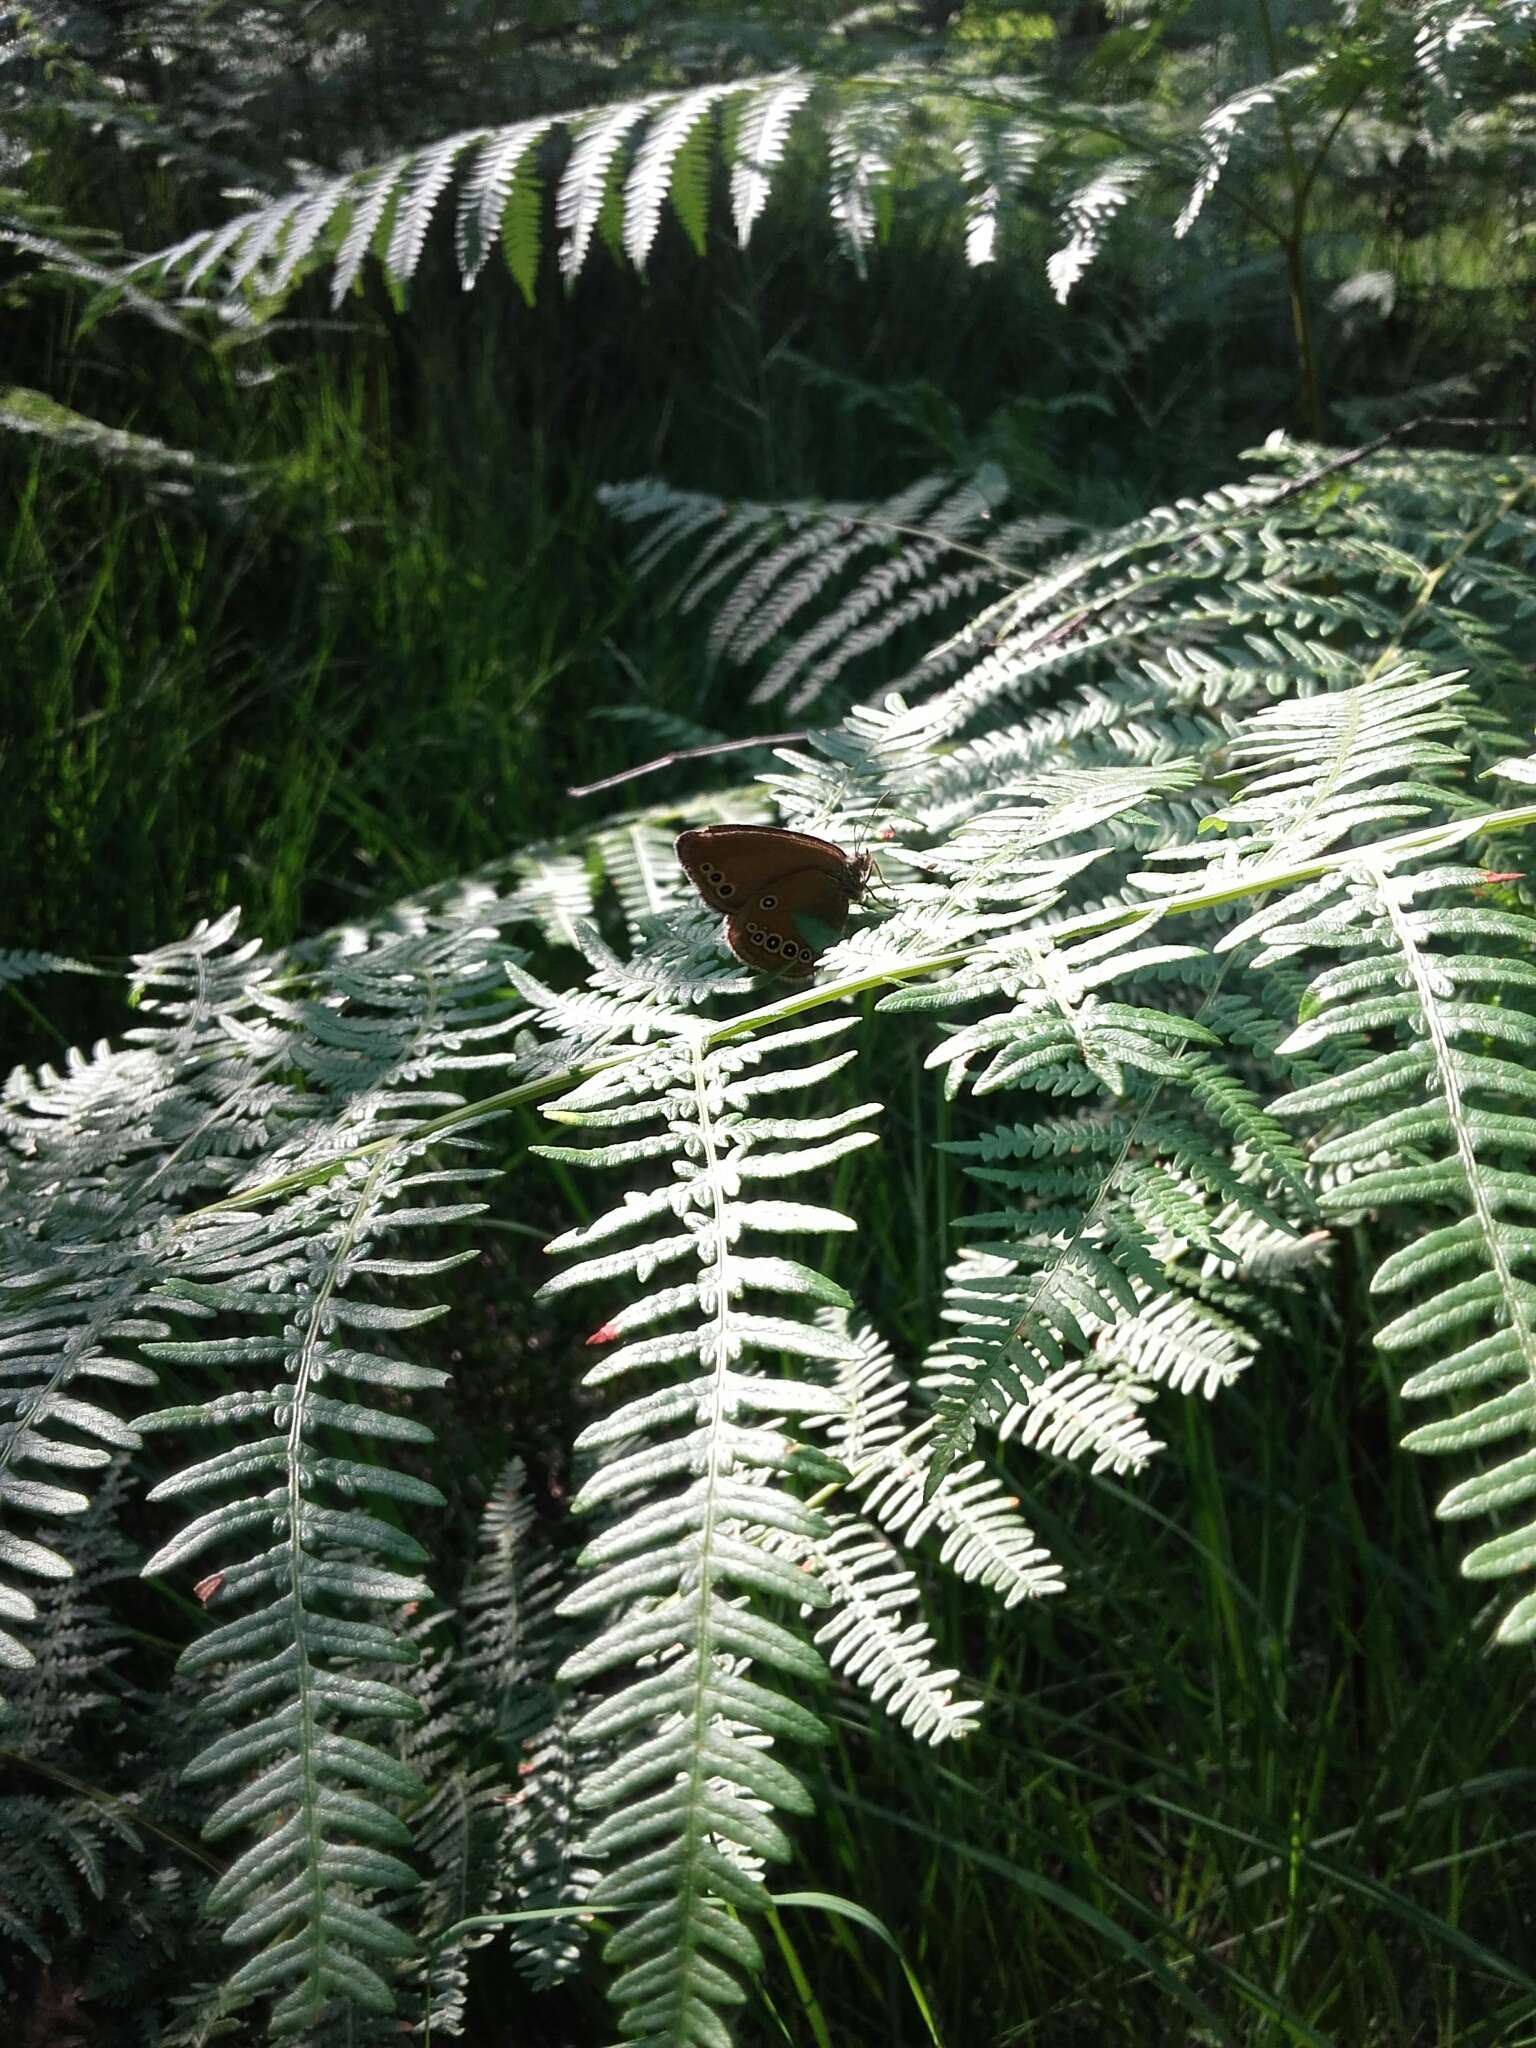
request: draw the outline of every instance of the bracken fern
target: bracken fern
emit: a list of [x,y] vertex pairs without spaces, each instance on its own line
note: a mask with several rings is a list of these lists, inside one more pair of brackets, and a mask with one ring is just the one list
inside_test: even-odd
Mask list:
[[[207,1728],[189,1785],[218,1787],[211,1837],[234,1846],[210,1899],[248,1953],[221,1994],[225,2010],[264,1996],[276,2033],[383,2032],[392,2009],[460,2027],[478,1910],[554,1913],[519,1925],[519,1960],[539,1984],[581,1967],[580,1914],[599,1915],[626,2039],[721,2043],[761,1954],[752,1923],[810,1792],[833,1684],[929,1743],[964,1739],[981,1708],[922,1606],[933,1572],[948,1569],[1017,1608],[1066,1584],[1032,1527],[1024,1454],[1132,1474],[1157,1452],[1156,1407],[1266,1369],[1266,1291],[1307,1285],[1338,1221],[1378,1242],[1385,1353],[1454,1410],[1408,1437],[1413,1449],[1497,1453],[1447,1494],[1447,1516],[1504,1515],[1532,1493],[1531,916],[1480,847],[1536,824],[1524,683],[1536,589],[1536,475],[1523,460],[1381,454],[1324,477],[1318,452],[1276,448],[1280,471],[1071,546],[1007,595],[914,696],[868,702],[792,749],[746,798],[625,816],[277,956],[237,945],[232,920],[136,964],[141,1022],[125,1045],[8,1081],[3,1101],[10,1508],[53,1522],[81,1512],[90,1475],[150,1440],[178,1458],[153,1497],[196,1506],[147,1569],[199,1572],[213,1626],[185,1654]],[[557,1236],[551,1295],[594,1299],[574,1507],[590,1535],[572,1569],[559,1530],[541,1556],[516,1477],[497,1492],[459,1621],[426,1600],[435,1298],[493,1184],[508,1112],[537,1107],[560,1132],[538,1150],[566,1186],[610,1175],[615,1198]],[[756,995],[666,858],[676,816],[763,815],[875,847],[881,872],[865,910],[807,987]],[[952,1119],[945,1157],[962,1177],[948,1290],[883,1340],[851,1298],[883,1040],[915,1034]],[[13,1663],[24,1673],[44,1588],[71,1570],[63,1546],[8,1532]],[[1479,1579],[1526,1569],[1536,1543],[1519,1513],[1468,1556]],[[1529,1594],[1503,1616],[1507,1638],[1536,1627]],[[1490,804],[1488,767],[1516,800]]]

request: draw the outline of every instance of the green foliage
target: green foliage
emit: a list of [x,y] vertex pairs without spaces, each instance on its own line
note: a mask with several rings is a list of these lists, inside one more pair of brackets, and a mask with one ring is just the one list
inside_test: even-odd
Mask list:
[[[244,1839],[207,1898],[244,1949],[225,1996],[268,2000],[274,2037],[388,2016],[403,1995],[445,2030],[463,2025],[473,1916],[492,1907],[607,1915],[604,1949],[626,2038],[717,2041],[760,1965],[766,1866],[789,1857],[834,1674],[925,1743],[972,1739],[981,1708],[915,1607],[935,1564],[1012,1605],[1063,1591],[1062,1569],[976,1443],[983,1431],[1050,1464],[1137,1475],[1156,1457],[1152,1404],[1222,1391],[1265,1365],[1266,1304],[1324,1251],[1319,1219],[1380,1223],[1379,1291],[1407,1299],[1382,1342],[1419,1355],[1406,1395],[1476,1393],[1472,1407],[1409,1435],[1413,1449],[1472,1451],[1530,1428],[1523,1050],[1536,1038],[1526,913],[1477,901],[1486,871],[1455,852],[1477,836],[1531,828],[1530,806],[1491,810],[1467,778],[1511,737],[1479,692],[1517,672],[1536,582],[1528,464],[1379,454],[1315,482],[1317,451],[1273,449],[1286,470],[1072,547],[1003,599],[922,700],[858,706],[767,778],[781,817],[846,837],[881,821],[879,894],[806,991],[710,1015],[747,986],[666,863],[657,823],[640,816],[282,957],[235,945],[231,919],[137,964],[141,1024],[122,1049],[11,1082],[6,1098],[15,1508],[66,1520],[88,1500],[26,1469],[89,1471],[148,1427],[188,1448],[150,1497],[198,1509],[144,1569],[173,1577],[198,1564],[204,1605],[231,1611],[183,1652],[205,1724],[185,1774],[212,1842]],[[443,1369],[416,1358],[480,1198],[493,1119],[531,1102],[574,1140],[532,1147],[551,1170],[617,1176],[618,1201],[578,1211],[546,1298],[597,1291],[575,1512],[596,1522],[572,1573],[527,1552],[533,1518],[511,1475],[489,1509],[456,1661],[439,1617],[403,1632],[388,1614],[426,1596],[419,1522],[441,1494],[416,1467]],[[880,1105],[849,1090],[849,1063],[870,1034],[915,1031],[962,1131],[946,1144],[972,1184],[935,1342],[899,1370],[833,1269]],[[1445,1514],[1494,1513],[1529,1492],[1522,1449],[1449,1493]],[[561,1982],[582,1954],[558,1916],[517,1937],[534,1983]],[[77,1390],[91,1378],[133,1393],[169,1371],[188,1396],[128,1420]],[[1530,1532],[1512,1527],[1470,1553],[1479,1578],[1529,1564]],[[1040,634],[1072,620],[1050,705],[1033,713]],[[589,966],[575,985],[501,936],[516,928]],[[13,1540],[13,1571],[57,1580],[68,1559],[31,1538]],[[1429,665],[1452,647],[1476,654],[1478,687]],[[38,1618],[17,1576],[15,1660]],[[1529,761],[1507,752],[1497,765],[1518,793]],[[851,997],[879,997],[855,1044]],[[496,1796],[514,1762],[523,1788],[510,1810]],[[1526,1599],[1501,1624],[1517,1640],[1531,1627]]]
[[[1461,1872],[1511,1844],[1462,1820],[1505,1783],[1430,1777],[1432,1699],[1497,1700],[1468,1629],[1528,1639],[1532,1428],[1531,920],[1519,867],[1531,835],[1536,472],[1524,456],[1268,442],[1258,475],[1099,526],[1037,509],[1041,476],[932,383],[884,392],[859,366],[822,380],[856,439],[928,434],[917,481],[776,478],[775,420],[747,369],[738,385],[770,451],[747,493],[623,485],[606,499],[757,695],[824,719],[760,778],[549,836],[558,810],[525,774],[511,856],[276,952],[240,942],[232,915],[134,961],[124,1038],[9,1077],[0,1101],[0,1267],[8,1788],[0,1905],[20,1998],[40,1965],[129,2040],[474,2034],[504,1946],[565,2037],[604,1963],[626,2039],[720,2043],[782,2030],[762,1940],[772,1868],[799,1858],[910,1907],[914,1831],[944,1815],[916,1951],[962,2038],[1023,2021],[1066,2039],[1159,2038],[1175,2007],[1203,2037],[1512,2039],[1536,1986],[1475,1932]],[[428,305],[447,268],[483,280],[497,244],[528,307],[551,272],[605,293],[595,242],[661,278],[669,212],[696,251],[723,196],[740,244],[825,173],[832,236],[871,277],[930,205],[978,266],[1027,241],[1042,194],[1059,225],[1043,270],[1058,294],[1126,289],[1126,226],[1162,218],[1201,264],[1221,209],[1283,259],[1304,392],[1321,388],[1310,234],[1327,206],[1344,268],[1364,263],[1373,178],[1408,184],[1406,135],[1448,193],[1458,163],[1524,160],[1529,12],[1417,3],[1292,17],[1277,43],[1156,8],[1069,63],[1050,30],[986,8],[894,57],[909,20],[866,15],[825,42],[775,10],[679,41],[531,11],[447,33],[412,8],[347,41],[326,17],[244,9],[216,66],[180,5],[28,30],[9,113],[35,178],[132,160],[180,165],[184,211],[128,284],[96,243],[18,202],[10,236],[26,297],[107,289],[169,348],[212,311],[227,339],[321,273],[365,310],[369,274]],[[112,529],[79,615],[33,504],[47,462],[120,463],[125,490],[193,481],[174,435],[97,425],[109,406],[21,389],[9,421],[40,453],[21,495],[6,616],[19,649],[57,618],[64,678],[95,644],[120,657],[156,556],[167,646],[205,684],[189,518]],[[780,820],[877,853],[876,886],[811,986],[762,990],[729,961],[670,855],[679,822]],[[376,650],[425,673],[459,594],[447,534],[401,485],[380,512],[335,487],[336,418],[315,429],[304,571],[370,593]],[[1356,1431],[1396,1425],[1400,1397],[1444,1404],[1406,1445],[1460,1459],[1440,1512],[1486,1523],[1464,1566],[1500,1603],[1471,1622],[1414,1517],[1415,1483]],[[413,775],[446,783],[442,703],[403,746],[370,661],[379,787],[336,786],[409,873]],[[855,1940],[795,1983],[817,2039],[889,2038],[906,1991]],[[1023,1998],[1009,2011],[941,1932],[996,1925],[971,1849],[980,1813],[1030,1845],[1000,1878],[1039,1938],[989,1946]],[[288,478],[203,461],[232,588],[251,574]],[[730,686],[652,701],[644,679],[622,710],[661,747],[708,743]],[[1095,432],[1172,285],[1153,310],[1093,320]],[[539,686],[469,662],[470,741],[521,725]],[[438,1600],[479,1506],[460,1413],[489,1402],[493,1480],[463,1591]],[[61,700],[81,789],[112,787],[107,700]],[[43,930],[0,962],[13,1017],[77,963]],[[297,719],[294,811],[314,811],[337,734]],[[522,1263],[475,1253],[550,1232],[563,1265],[536,1301]],[[528,575],[591,600],[565,526]],[[1344,1898],[1388,1928],[1372,2008]],[[1241,1565],[1255,1468],[1273,1505],[1253,1594]],[[1326,1781],[1349,1739],[1377,1776],[1340,1816]],[[1179,1539],[1154,1624],[1131,1573]],[[397,383],[337,415],[393,431]],[[485,468],[527,484],[500,440],[435,473]],[[1175,1820],[1208,1830],[1206,1868],[1178,1867]],[[264,339],[229,388],[295,369]],[[486,515],[482,583],[523,528]],[[1229,1805],[1251,1746],[1271,1804]],[[434,404],[463,374],[452,354],[422,357]],[[235,185],[249,210],[211,228],[212,188]],[[1388,1390],[1364,1370],[1370,1287]],[[388,576],[350,539],[386,530]],[[860,1875],[851,1829],[886,1848]]]
[[[1207,81],[1173,106],[1146,94],[1092,106],[1038,77],[1015,75],[986,43],[958,38],[941,70],[886,56],[853,72],[827,47],[818,68],[670,84],[575,111],[468,130],[302,188],[184,238],[128,272],[275,309],[309,269],[330,267],[332,305],[343,301],[371,250],[397,298],[417,271],[433,216],[455,178],[460,189],[455,247],[464,284],[474,284],[498,231],[518,285],[531,303],[539,270],[541,158],[557,133],[569,144],[552,191],[559,274],[570,284],[584,269],[596,236],[642,271],[653,255],[667,201],[695,250],[703,249],[707,224],[706,164],[711,125],[719,118],[735,239],[745,248],[781,169],[812,141],[824,152],[832,232],[862,274],[871,250],[888,239],[898,199],[943,190],[945,219],[961,219],[968,262],[992,263],[1011,220],[1043,190],[1058,222],[1058,245],[1045,266],[1053,294],[1064,302],[1100,257],[1118,220],[1149,205],[1173,213],[1173,238],[1190,236],[1212,202],[1229,202],[1248,231],[1283,257],[1305,416],[1314,430],[1322,423],[1319,342],[1306,271],[1306,239],[1324,179],[1350,193],[1349,162],[1389,133],[1412,134],[1414,148],[1453,155],[1495,110],[1506,166],[1530,157],[1527,99],[1519,94],[1536,22],[1528,0],[1511,0],[1495,17],[1454,0],[1414,0],[1412,5],[1361,7],[1317,27],[1298,20],[1280,39],[1264,9],[1262,37],[1210,37],[1203,53],[1219,84],[1237,59],[1247,75],[1212,106]],[[1369,289],[1365,272],[1341,283],[1340,311]]]
[[[1445,1456],[1516,1442],[1444,1493],[1438,1511],[1447,1520],[1500,1517],[1530,1498],[1536,1461],[1524,1445],[1532,1416],[1536,1296],[1528,1272],[1536,1241],[1527,1220],[1536,1208],[1530,1055],[1536,1039],[1529,992],[1536,984],[1536,921],[1526,911],[1455,900],[1481,882],[1481,872],[1456,863],[1404,869],[1387,860],[1302,893],[1279,912],[1261,911],[1232,937],[1262,937],[1261,963],[1307,945],[1343,956],[1316,976],[1289,1047],[1327,1056],[1330,1075],[1275,1105],[1289,1115],[1327,1118],[1311,1156],[1327,1175],[1323,1211],[1333,1219],[1431,1204],[1437,1225],[1394,1250],[1377,1268],[1372,1287],[1398,1307],[1376,1337],[1393,1362],[1412,1363],[1401,1390],[1408,1401],[1450,1397],[1454,1412],[1407,1433],[1407,1448]],[[1527,1570],[1536,1559],[1536,1534],[1524,1519],[1470,1550],[1462,1566],[1470,1578],[1499,1578]],[[1536,1631],[1536,1594],[1526,1593],[1502,1614],[1498,1638],[1519,1643]]]

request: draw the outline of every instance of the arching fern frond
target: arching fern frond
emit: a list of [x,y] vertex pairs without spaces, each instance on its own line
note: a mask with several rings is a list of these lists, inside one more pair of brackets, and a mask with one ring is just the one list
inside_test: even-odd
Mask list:
[[[1279,103],[1289,146],[1308,164],[1307,191],[1330,166],[1341,131],[1353,129],[1376,151],[1382,122],[1403,126],[1402,82],[1417,70],[1437,142],[1483,115],[1497,96],[1505,138],[1527,142],[1528,127],[1510,116],[1529,28],[1515,0],[1489,14],[1460,0],[1400,0],[1392,8],[1358,9],[1319,45],[1290,32],[1290,68],[1274,55],[1218,103],[1116,94],[1107,105],[1087,106],[1003,74],[975,47],[951,43],[942,68],[896,59],[848,73],[836,59],[823,70],[703,81],[440,139],[255,207],[150,258],[132,270],[274,307],[308,269],[332,261],[334,297],[344,297],[371,251],[398,296],[415,276],[430,223],[455,177],[461,185],[455,241],[462,280],[472,286],[498,238],[520,288],[532,299],[542,258],[540,157],[552,168],[560,273],[569,282],[583,269],[596,236],[643,266],[652,252],[667,199],[694,248],[705,246],[715,109],[724,111],[721,163],[729,170],[731,216],[739,243],[747,244],[794,140],[822,150],[834,231],[851,260],[861,265],[897,205],[943,192],[971,264],[988,263],[1024,181],[1047,192],[1067,237],[1047,265],[1052,289],[1063,299],[1099,254],[1111,224],[1134,201],[1182,234],[1238,180],[1242,142],[1264,112]],[[1263,165],[1253,167],[1242,201],[1249,226],[1281,243],[1286,230],[1249,196]],[[1218,74],[1230,75],[1231,44],[1222,38]],[[563,165],[549,146],[558,134],[567,143]]]
[[[1204,755],[1225,774],[1223,750],[1240,723],[1265,705],[1389,680],[1407,662],[1424,677],[1477,676],[1476,741],[1492,760],[1536,710],[1528,663],[1517,653],[1519,604],[1536,566],[1536,471],[1516,457],[1493,468],[1480,460],[1438,450],[1380,451],[1314,491],[1295,488],[1311,471],[1326,474],[1329,452],[1275,437],[1263,452],[1271,470],[1054,551],[1048,563],[935,647],[894,687],[918,702],[929,830],[955,822],[968,801],[1048,767]],[[949,536],[931,529],[934,503],[733,506],[645,482],[609,492],[608,509],[647,530],[644,568],[674,541],[692,551],[677,588],[684,609],[726,584],[738,597],[713,628],[721,653],[737,658],[736,630],[773,586],[795,601],[775,624],[790,635],[771,671],[805,703],[837,681],[865,644],[864,602],[877,644],[931,602],[935,613],[974,583],[980,595],[992,571],[965,552],[974,544],[1016,577],[1040,544],[1063,539],[1062,523],[1022,522]],[[829,550],[864,522],[913,525],[917,533],[846,586],[820,572],[796,588],[790,564],[812,549],[806,532],[820,518],[819,545]],[[785,576],[742,599],[738,583],[782,550]],[[1426,601],[1440,587],[1456,588],[1455,606]],[[1023,723],[998,724],[1019,703],[1031,707]],[[1278,760],[1285,744],[1284,713],[1272,736]],[[966,741],[953,755],[940,750],[946,737]]]

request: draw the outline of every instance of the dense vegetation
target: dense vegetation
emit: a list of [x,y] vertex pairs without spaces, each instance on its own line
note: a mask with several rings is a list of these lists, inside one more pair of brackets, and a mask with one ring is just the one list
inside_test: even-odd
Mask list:
[[[1508,2042],[1536,2027],[1526,1708],[1536,1616],[1536,999],[1532,168],[1536,11],[1526,0],[1148,0],[1146,5],[433,9],[135,3],[21,13],[5,25],[4,761],[0,1242],[3,1997],[23,2041],[387,2040],[404,2028],[489,2042]],[[762,983],[730,960],[670,854],[679,826],[769,817],[876,854],[879,879],[811,985]]]

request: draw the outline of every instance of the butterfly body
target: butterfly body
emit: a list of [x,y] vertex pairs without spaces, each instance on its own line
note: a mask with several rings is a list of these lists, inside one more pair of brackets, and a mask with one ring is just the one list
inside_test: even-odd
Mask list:
[[810,976],[822,952],[843,934],[852,904],[862,898],[873,862],[868,855],[850,856],[830,841],[805,833],[774,827],[725,824],[686,831],[675,841],[679,862],[707,905],[726,916],[725,940],[736,957],[755,970],[796,978]]

